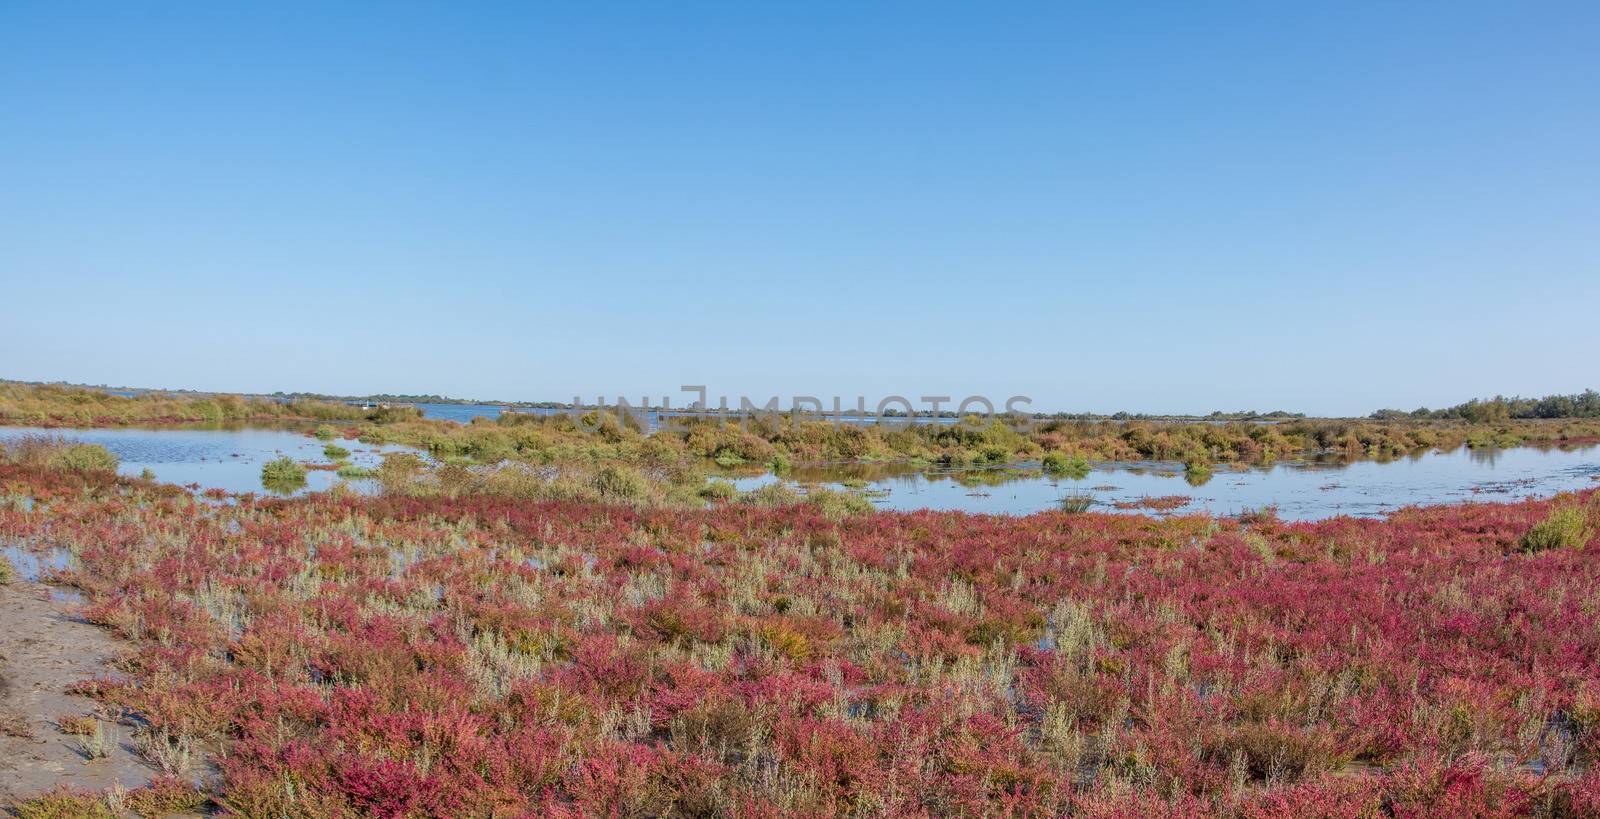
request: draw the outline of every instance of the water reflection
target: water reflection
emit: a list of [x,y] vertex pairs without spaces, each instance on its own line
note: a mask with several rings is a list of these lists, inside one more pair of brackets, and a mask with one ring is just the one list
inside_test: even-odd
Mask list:
[[[1600,449],[1593,445],[1495,450],[1486,448],[1412,454],[1386,461],[1327,458],[1288,462],[1265,467],[1217,465],[1208,471],[1165,462],[1098,463],[1086,472],[1056,469],[1047,472],[1039,462],[964,469],[937,468],[925,464],[876,462],[794,467],[777,477],[756,466],[719,471],[744,491],[775,482],[833,487],[863,493],[883,508],[908,510],[925,508],[1020,515],[1067,505],[1148,513],[1205,511],[1225,515],[1274,505],[1283,518],[1311,520],[1338,515],[1379,515],[1407,505],[1515,499],[1600,486]],[[120,473],[135,477],[148,470],[162,482],[237,492],[262,492],[262,465],[279,457],[331,467],[322,442],[307,434],[311,424],[268,426],[217,425],[174,429],[52,429],[0,427],[0,441],[31,435],[59,435],[73,440],[104,445],[120,458]],[[329,489],[340,480],[330,468],[309,470],[302,485],[275,484],[268,490],[291,495]],[[353,465],[375,469],[385,452],[408,451],[401,445],[375,446],[341,439]],[[1185,504],[1152,509],[1146,499],[1185,497]],[[357,489],[373,489],[372,481],[350,480]]]
[[307,487],[308,483],[305,475],[273,478],[264,476],[261,481],[263,488],[272,493],[283,496],[291,496]]
[[1468,457],[1475,462],[1484,465],[1492,467],[1496,464],[1499,459],[1501,450],[1494,447],[1482,447],[1478,448],[1467,448]]
[[[1043,472],[1036,463],[967,470],[932,469],[905,464],[857,464],[796,468],[781,479],[791,483],[870,491],[879,507],[904,510],[928,508],[990,513],[1026,514],[1047,509],[1092,507],[1097,511],[1234,514],[1273,506],[1286,519],[1313,520],[1339,515],[1377,516],[1405,506],[1487,500],[1512,500],[1595,487],[1600,479],[1600,448],[1567,447],[1492,450],[1463,448],[1450,452],[1417,453],[1385,461],[1322,457],[1261,467],[1225,463],[1208,470],[1161,462],[1099,463],[1082,479]],[[733,475],[737,487],[746,491],[779,479],[769,474]],[[1166,501],[1152,507],[1151,498]]]
[[[282,456],[303,463],[332,465],[323,452],[324,442],[307,434],[315,425],[303,424],[213,425],[156,429],[50,429],[23,427],[0,427],[0,441],[43,435],[104,446],[119,458],[119,474],[139,478],[147,469],[158,481],[206,489],[217,488],[236,493],[269,491],[290,495],[329,489],[340,480],[331,469],[310,470],[296,486],[276,481],[272,487],[263,487],[262,466]],[[338,442],[351,452],[347,459],[358,466],[377,467],[384,452],[409,450],[400,445],[370,445],[352,441]],[[355,488],[371,490],[371,481],[350,481]]]

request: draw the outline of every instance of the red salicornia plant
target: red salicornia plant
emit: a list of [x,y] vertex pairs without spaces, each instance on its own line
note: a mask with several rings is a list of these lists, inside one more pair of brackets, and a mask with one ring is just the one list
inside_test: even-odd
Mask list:
[[[487,498],[209,498],[105,474],[0,465],[0,537],[34,550],[69,550],[76,558],[62,579],[83,589],[87,616],[135,644],[118,677],[90,680],[79,688],[142,717],[140,747],[179,777],[206,752],[222,772],[212,795],[227,813],[244,816],[1078,815],[1083,816],[1579,816],[1600,813],[1600,541],[1600,496],[1404,510],[1387,520],[1284,521],[1057,513],[1008,518],[932,512],[826,516],[814,505],[677,510]],[[1563,527],[1589,538],[1524,549],[1528,533],[1559,510]]]

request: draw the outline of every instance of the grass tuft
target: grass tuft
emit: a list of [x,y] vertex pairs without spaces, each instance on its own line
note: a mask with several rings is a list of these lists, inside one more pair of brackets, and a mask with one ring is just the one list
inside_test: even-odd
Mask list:
[[1569,505],[1557,508],[1532,527],[1521,539],[1520,547],[1523,552],[1534,553],[1554,549],[1582,549],[1594,535],[1594,528],[1590,525],[1587,511],[1583,506]]
[[1092,494],[1075,492],[1068,494],[1060,499],[1059,504],[1061,510],[1068,513],[1077,514],[1086,512],[1098,502]]

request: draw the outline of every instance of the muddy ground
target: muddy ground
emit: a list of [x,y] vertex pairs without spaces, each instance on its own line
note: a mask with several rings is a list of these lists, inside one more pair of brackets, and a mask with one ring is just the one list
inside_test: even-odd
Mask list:
[[78,738],[59,731],[57,718],[98,712],[94,701],[65,693],[74,682],[93,676],[115,673],[105,664],[115,656],[119,644],[107,633],[73,615],[74,604],[42,584],[21,579],[0,587],[0,810],[18,798],[34,795],[63,783],[78,789],[101,791],[118,783],[131,790],[145,784],[156,772],[135,753],[128,728],[107,720],[101,720],[109,755],[90,761],[81,750]]

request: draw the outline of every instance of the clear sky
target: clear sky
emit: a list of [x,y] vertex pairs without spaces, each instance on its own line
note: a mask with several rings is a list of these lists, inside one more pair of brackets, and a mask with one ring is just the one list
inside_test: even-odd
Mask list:
[[1454,403],[1479,394],[1572,392],[1600,383],[1600,5],[1590,2],[1028,4],[850,3],[90,3],[7,1],[0,19],[0,377],[241,391],[422,392],[515,400],[671,393],[691,382],[731,395],[1029,394],[1036,409],[1173,412],[1277,407],[1331,415]]

